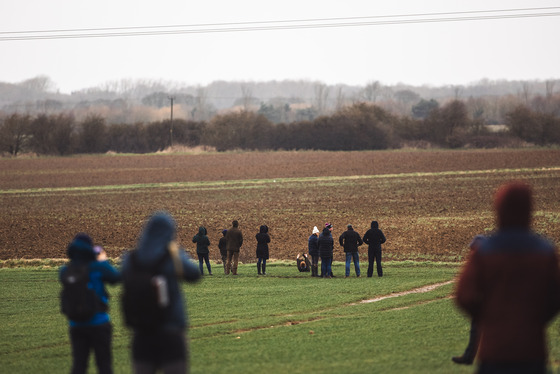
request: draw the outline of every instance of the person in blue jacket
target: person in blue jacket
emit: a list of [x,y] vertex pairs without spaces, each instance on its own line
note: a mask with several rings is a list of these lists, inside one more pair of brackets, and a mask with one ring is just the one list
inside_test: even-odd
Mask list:
[[[112,327],[109,315],[107,312],[109,296],[104,286],[106,282],[113,284],[121,281],[121,276],[118,270],[104,259],[98,260],[91,237],[84,233],[78,233],[67,248],[67,254],[72,265],[88,265],[90,285],[104,305],[104,309],[96,312],[90,320],[81,322],[69,320],[69,332],[72,350],[72,374],[86,373],[89,360],[90,351],[94,350],[98,372],[102,374],[112,373]],[[68,270],[68,265],[63,265],[59,271],[59,279],[62,283],[63,276]]]
[[[176,241],[176,224],[173,218],[166,212],[157,212],[149,218],[139,238],[136,257],[137,262],[144,265],[159,263],[163,257],[168,256],[161,264],[162,274],[165,278],[168,286],[168,308],[162,322],[156,328],[145,331],[138,329],[133,330],[132,353],[133,368],[135,373],[154,373],[160,368],[166,373],[184,373],[189,371],[189,357],[186,335],[187,320],[185,303],[179,281],[195,282],[200,279],[201,275],[198,267],[183,249],[179,247]],[[123,258],[121,270],[124,278],[131,269],[130,254]]]

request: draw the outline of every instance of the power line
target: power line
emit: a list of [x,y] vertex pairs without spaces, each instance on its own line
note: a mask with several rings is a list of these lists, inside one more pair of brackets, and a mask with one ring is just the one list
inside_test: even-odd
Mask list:
[[[332,18],[241,22],[205,24],[151,26],[122,27],[42,30],[28,31],[11,31],[0,32],[0,41],[18,41],[87,38],[114,37],[149,36],[188,34],[264,31],[305,29],[391,25],[448,22],[475,21],[560,16],[560,7],[545,7],[543,8],[529,8],[452,12],[408,14],[377,16],[347,17]],[[515,14],[495,14],[497,13],[513,13]],[[530,12],[528,13],[514,13],[515,12]]]

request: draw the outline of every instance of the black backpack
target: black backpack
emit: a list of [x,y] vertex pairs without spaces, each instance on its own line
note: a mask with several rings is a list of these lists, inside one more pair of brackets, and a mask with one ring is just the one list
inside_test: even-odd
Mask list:
[[163,264],[169,257],[168,253],[155,263],[147,266],[140,264],[137,259],[137,251],[135,250],[130,253],[130,267],[123,274],[123,291],[121,300],[125,323],[128,327],[145,331],[155,330],[162,325],[166,313],[169,308],[169,292],[166,277],[161,274],[161,269]]
[[93,289],[89,288],[88,284],[90,280],[89,275],[89,264],[74,264],[70,263],[62,275],[61,280],[63,286],[60,297],[61,301],[61,312],[67,316],[71,321],[84,322],[88,321],[98,312],[102,312],[107,310],[107,305],[101,301],[99,297]]

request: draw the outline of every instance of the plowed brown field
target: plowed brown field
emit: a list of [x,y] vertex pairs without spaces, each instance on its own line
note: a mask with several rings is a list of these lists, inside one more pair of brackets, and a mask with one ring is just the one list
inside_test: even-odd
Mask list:
[[[211,259],[219,260],[218,242],[221,230],[230,226],[232,219],[238,219],[245,238],[240,261],[255,261],[256,234],[261,223],[269,226],[272,240],[270,247],[271,258],[292,259],[307,248],[307,239],[314,225],[320,228],[327,221],[333,223],[335,242],[350,222],[362,236],[369,227],[371,220],[377,220],[388,239],[383,248],[385,259],[407,259],[445,261],[460,261],[468,251],[467,245],[472,236],[493,230],[492,193],[499,184],[512,179],[523,179],[534,185],[536,206],[534,229],[558,243],[560,238],[560,149],[548,150],[398,151],[344,152],[288,152],[254,153],[91,156],[60,158],[0,159],[0,259],[63,258],[67,244],[76,232],[86,231],[116,259],[126,249],[133,248],[146,218],[154,211],[168,210],[178,222],[178,236],[182,245],[194,255],[195,247],[191,240],[201,224],[207,228],[211,242]],[[335,245],[335,261],[343,258],[342,248]],[[362,257],[368,252],[362,247]]]

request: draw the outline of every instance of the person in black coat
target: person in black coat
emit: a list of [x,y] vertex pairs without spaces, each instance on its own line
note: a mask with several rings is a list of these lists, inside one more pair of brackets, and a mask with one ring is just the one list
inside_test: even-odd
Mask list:
[[344,249],[346,256],[345,271],[345,275],[347,278],[350,274],[350,263],[351,259],[354,263],[355,271],[357,277],[360,277],[359,255],[358,251],[358,247],[363,244],[363,242],[359,234],[354,230],[352,225],[348,223],[347,227],[347,231],[341,234],[339,238],[339,243]]
[[227,233],[227,229],[223,229],[225,230],[222,230],[222,238],[220,238],[218,246],[220,253],[224,269],[224,274],[226,270],[227,256],[227,252],[226,239],[225,237]]
[[383,272],[381,262],[382,255],[381,244],[385,243],[386,239],[383,233],[380,229],[377,221],[371,221],[371,228],[364,234],[363,239],[364,243],[368,244],[368,258],[369,264],[367,273],[367,277],[372,277],[373,271],[373,265],[375,260],[377,267],[377,272],[379,277],[383,277]]
[[193,237],[192,242],[197,244],[196,248],[197,254],[199,261],[199,268],[202,275],[203,273],[203,261],[205,262],[208,270],[209,275],[212,275],[211,266],[209,260],[209,250],[210,242],[208,237],[206,228],[204,226],[200,226],[197,234]]
[[319,231],[317,227],[318,226],[314,226],[312,233],[308,240],[308,246],[309,256],[311,256],[311,266],[312,272],[311,277],[318,277],[318,266],[319,256],[318,239]]
[[332,278],[332,265],[333,257],[334,243],[333,238],[331,232],[333,228],[330,223],[326,223],[322,233],[319,236],[318,240],[319,254],[321,258],[321,267],[322,277],[327,278]]
[[[268,231],[268,227],[265,225],[260,225],[260,231],[256,235],[257,244],[256,255],[258,259],[257,263],[258,275],[266,275],[266,261],[269,257],[269,249],[268,244],[271,240]],[[261,265],[262,267],[262,273],[261,270]]]

